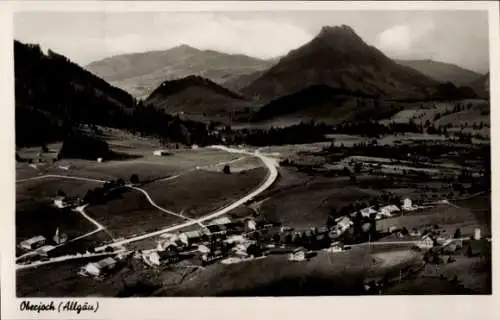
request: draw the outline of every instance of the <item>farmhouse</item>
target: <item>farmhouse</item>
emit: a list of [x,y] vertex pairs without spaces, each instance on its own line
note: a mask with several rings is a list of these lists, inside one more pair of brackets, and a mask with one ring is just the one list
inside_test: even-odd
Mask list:
[[20,243],[20,247],[26,250],[32,250],[40,247],[46,244],[46,238],[40,235],[39,235],[23,241]]
[[417,244],[417,246],[421,249],[429,249],[433,247],[434,245],[434,243],[432,239],[427,235],[423,236]]
[[298,248],[296,248],[293,252],[289,254],[288,260],[291,261],[304,261],[306,258],[306,250],[302,247]]
[[172,154],[169,151],[161,149],[153,151],[153,155],[158,156],[167,156]]
[[401,208],[406,211],[413,211],[417,209],[418,207],[413,205],[411,200],[409,198],[405,198],[403,201],[403,206],[402,204]]
[[145,259],[149,260],[149,261],[152,265],[169,264],[178,262],[180,259],[178,252],[171,250],[168,250],[164,251],[153,251],[145,255]]
[[341,233],[342,233],[349,229],[352,224],[353,226],[353,223],[350,218],[346,217],[343,217],[342,219],[337,222],[337,226]]
[[104,272],[112,270],[116,265],[117,261],[114,259],[110,257],[103,259],[95,263],[89,263],[83,267],[82,268],[81,273],[90,275],[94,276],[98,276],[102,274]]

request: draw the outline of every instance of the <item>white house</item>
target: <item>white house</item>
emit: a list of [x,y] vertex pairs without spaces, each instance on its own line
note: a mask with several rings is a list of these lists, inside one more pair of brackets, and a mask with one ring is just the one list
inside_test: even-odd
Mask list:
[[418,247],[422,249],[429,249],[433,247],[434,245],[434,243],[432,239],[427,235],[421,238],[421,239],[417,244]]
[[76,206],[80,204],[80,198],[77,196],[71,196],[69,197],[57,197],[53,202],[56,207],[61,208],[71,207],[72,206]]
[[347,217],[342,217],[344,218],[339,221],[338,221],[337,225],[340,229],[343,232],[350,228],[353,224],[352,220]]
[[413,205],[411,199],[407,198],[406,197],[403,201],[402,209],[406,211],[413,211],[417,209],[417,207]]
[[97,262],[89,263],[82,268],[81,272],[85,274],[88,274],[93,276],[97,276],[101,275],[103,271],[106,271],[111,269],[115,267],[116,263],[116,260],[110,257],[108,257]]
[[209,224],[211,225],[216,224],[227,224],[231,223],[231,219],[228,217],[220,217],[220,218],[212,220]]
[[301,247],[296,249],[291,253],[289,255],[288,260],[291,261],[304,261],[306,257],[306,252],[304,248]]
[[39,235],[23,241],[20,243],[20,247],[26,250],[32,250],[40,247],[44,245],[45,245],[46,239],[46,238],[40,235]]
[[157,150],[153,151],[153,155],[158,156],[165,156],[170,155],[170,152],[166,150],[158,149],[160,150]]
[[246,221],[246,225],[249,230],[256,230],[256,224],[255,220],[251,219],[250,219]]
[[378,213],[379,215],[388,217],[392,216],[392,213],[397,212],[401,211],[400,210],[396,205],[388,205],[380,208]]

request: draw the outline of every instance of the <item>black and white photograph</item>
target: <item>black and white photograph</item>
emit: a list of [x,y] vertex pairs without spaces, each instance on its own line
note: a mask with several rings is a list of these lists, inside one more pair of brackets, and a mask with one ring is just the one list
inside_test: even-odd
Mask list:
[[319,10],[267,10],[264,5],[251,10],[123,11],[104,10],[84,11],[18,11],[12,17],[13,84],[15,109],[15,226],[10,227],[15,240],[10,259],[14,260],[16,298],[261,297],[441,295],[492,295],[492,202],[490,68],[490,38],[489,10],[415,10],[341,9]]

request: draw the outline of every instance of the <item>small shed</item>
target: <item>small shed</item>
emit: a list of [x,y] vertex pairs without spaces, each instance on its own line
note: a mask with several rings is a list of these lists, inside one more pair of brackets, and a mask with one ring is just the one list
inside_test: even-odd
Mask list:
[[40,247],[45,245],[46,241],[46,238],[40,235],[39,235],[26,240],[25,240],[20,243],[20,247],[26,250],[32,250]]
[[102,274],[104,272],[108,271],[112,269],[116,266],[117,261],[114,259],[110,257],[109,257],[94,263],[89,263],[82,268],[82,272],[93,276],[98,276]]

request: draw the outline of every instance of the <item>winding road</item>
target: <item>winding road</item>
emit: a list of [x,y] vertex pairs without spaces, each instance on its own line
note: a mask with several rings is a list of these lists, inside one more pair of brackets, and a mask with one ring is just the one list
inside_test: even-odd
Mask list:
[[[153,237],[168,232],[172,232],[190,226],[197,224],[203,226],[202,222],[213,219],[225,214],[230,211],[251,200],[269,188],[274,182],[278,176],[278,161],[270,157],[261,154],[259,150],[252,152],[240,149],[236,149],[223,146],[211,146],[210,148],[232,153],[238,153],[247,156],[253,156],[259,158],[268,169],[268,174],[265,181],[259,187],[240,199],[227,206],[200,218],[196,219],[189,218],[161,207],[157,205],[146,191],[140,188],[132,186],[127,187],[143,193],[149,202],[156,208],[166,213],[180,217],[189,221],[181,224],[165,228],[158,231],[152,232],[122,240],[114,242],[95,248],[96,251],[101,251],[108,247],[120,247],[129,243]],[[71,176],[51,174],[18,180],[15,183],[46,178],[57,178],[81,180],[102,183],[107,182],[102,180]],[[85,205],[74,209],[88,220],[98,227],[97,229],[88,234],[78,237],[79,239],[101,230],[106,230],[106,228],[90,217],[84,211]],[[74,259],[73,255],[65,257],[59,257],[54,260],[44,262],[44,264]],[[40,265],[40,263],[25,265],[17,265],[18,269],[23,269]],[[98,253],[88,255],[93,256],[100,255]],[[70,240],[73,241],[77,238]]]

